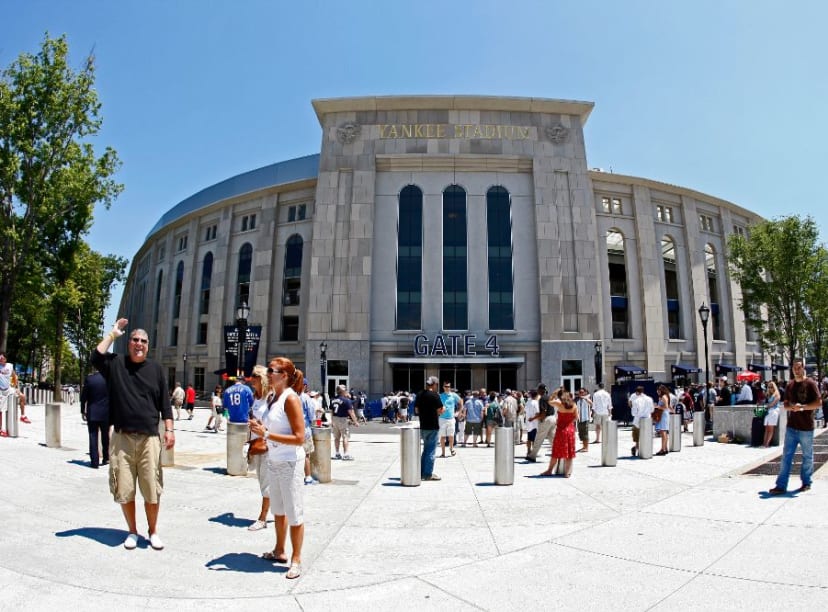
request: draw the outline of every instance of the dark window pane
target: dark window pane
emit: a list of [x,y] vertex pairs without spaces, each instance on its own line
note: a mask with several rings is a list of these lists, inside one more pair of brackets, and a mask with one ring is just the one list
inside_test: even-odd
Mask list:
[[252,262],[252,247],[249,243],[245,243],[241,248],[239,254],[239,259],[237,273],[237,285],[236,306],[243,302],[250,303],[249,297],[250,291],[250,282]]
[[466,193],[461,187],[454,185],[445,189],[443,194],[443,329],[463,330],[468,328],[467,287],[467,226]]
[[399,223],[398,228],[397,283],[397,313],[396,325],[397,329],[420,329],[421,325],[422,254],[422,190],[410,184],[402,190],[399,197],[398,210]]

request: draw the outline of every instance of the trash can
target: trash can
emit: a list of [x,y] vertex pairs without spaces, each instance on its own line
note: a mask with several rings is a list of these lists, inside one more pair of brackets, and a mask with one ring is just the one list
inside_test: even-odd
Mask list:
[[421,482],[420,431],[419,427],[408,426],[400,428],[401,440],[401,484],[404,486],[419,486]]
[[653,455],[653,425],[652,418],[648,417],[639,419],[639,432],[638,457],[642,459],[651,459]]
[[693,446],[704,446],[705,421],[705,415],[704,411],[695,411],[693,414]]
[[59,448],[61,445],[61,404],[57,403],[47,403],[45,409],[45,424],[46,446],[50,448]]
[[512,485],[514,481],[514,431],[513,427],[497,427],[495,430],[495,447],[494,481],[496,485]]
[[312,428],[312,437],[314,445],[314,451],[310,454],[311,474],[319,483],[331,483],[331,431],[330,427],[316,426]]
[[9,437],[16,438],[19,434],[19,407],[18,403],[19,399],[16,393],[14,393],[8,397],[7,412],[7,432]]
[[602,430],[601,462],[602,466],[617,466],[618,449],[617,422],[604,418]]
[[680,452],[681,450],[682,414],[670,414],[669,419],[668,448],[669,452]]
[[229,422],[226,425],[227,430],[226,455],[226,470],[228,475],[237,476],[246,476],[248,471],[248,461],[244,454],[244,446],[248,439],[249,427],[247,423]]

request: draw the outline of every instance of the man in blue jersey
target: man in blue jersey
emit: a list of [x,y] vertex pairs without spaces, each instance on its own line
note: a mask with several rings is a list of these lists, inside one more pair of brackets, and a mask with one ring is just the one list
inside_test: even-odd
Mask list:
[[228,421],[234,423],[239,423],[248,424],[249,414],[254,402],[254,396],[252,391],[249,386],[245,385],[242,380],[237,379],[234,384],[227,388],[223,394],[223,405],[228,413]]
[[452,392],[451,381],[444,381],[443,386],[443,390],[440,395],[444,410],[439,416],[439,430],[441,453],[441,457],[446,458],[445,450],[446,442],[448,443],[451,456],[455,456],[456,452],[454,448],[455,430],[455,414],[460,412],[463,408],[463,401],[456,392]]

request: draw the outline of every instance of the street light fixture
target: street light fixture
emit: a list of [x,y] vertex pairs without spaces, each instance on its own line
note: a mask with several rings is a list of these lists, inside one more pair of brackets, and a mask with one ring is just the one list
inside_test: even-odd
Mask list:
[[187,383],[187,360],[188,356],[186,352],[186,350],[183,354],[183,368],[184,372],[183,377],[183,384],[186,389]]
[[321,385],[322,401],[323,409],[327,410],[327,358],[326,354],[327,348],[326,342],[322,341],[319,346],[320,352]]
[[594,347],[595,353],[594,357],[596,385],[602,383],[602,373],[603,368],[602,351],[602,344],[600,340],[595,342]]
[[237,316],[237,330],[238,334],[237,349],[237,369],[236,376],[245,377],[246,353],[246,340],[248,324],[248,318],[250,309],[246,301],[242,301],[238,307],[236,312]]
[[709,358],[708,335],[707,327],[710,314],[710,309],[703,301],[703,303],[698,310],[703,329],[704,342],[705,364],[705,385],[703,393],[703,402],[705,413],[705,418],[706,422],[710,422],[710,413],[708,405],[709,369]]

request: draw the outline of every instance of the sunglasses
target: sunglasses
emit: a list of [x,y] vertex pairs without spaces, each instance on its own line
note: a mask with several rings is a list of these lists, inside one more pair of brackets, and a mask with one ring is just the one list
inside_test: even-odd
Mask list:
[[276,373],[280,374],[284,374],[283,370],[276,369],[269,367],[266,369],[268,375]]
[[148,344],[148,340],[143,338],[134,337],[130,339],[132,342],[137,343],[144,344]]

